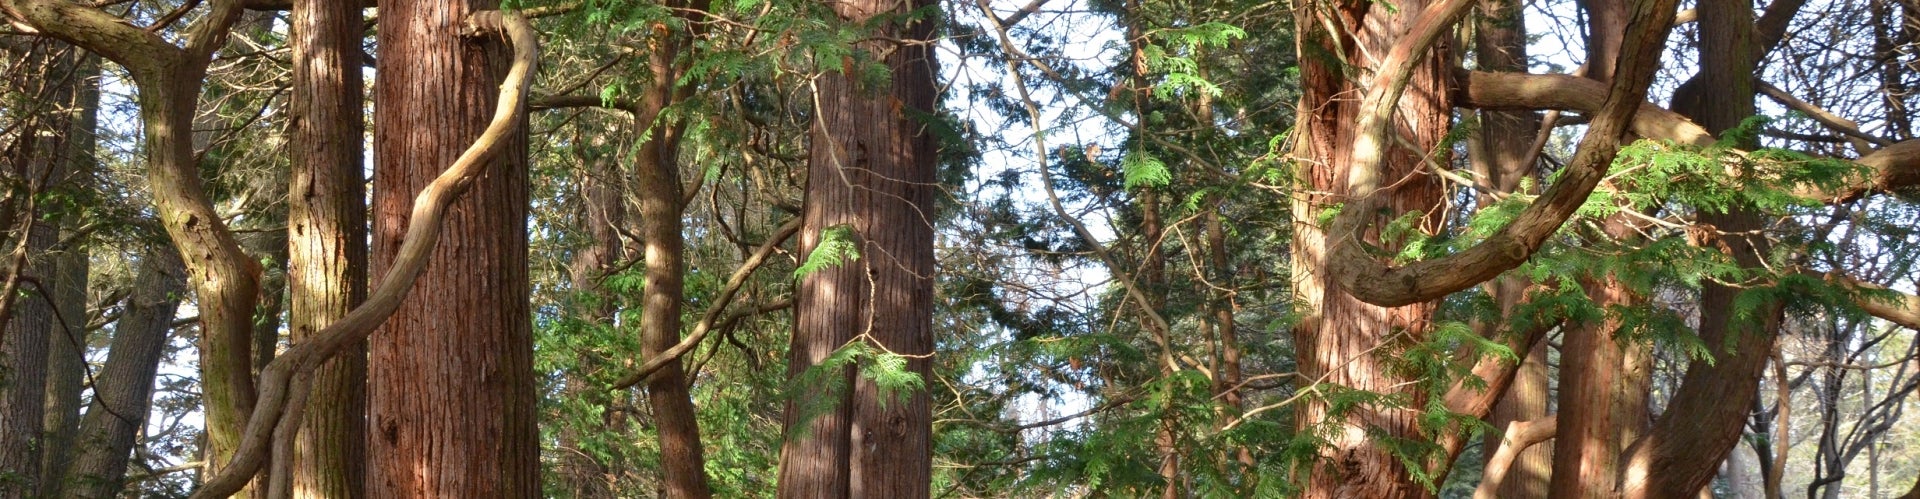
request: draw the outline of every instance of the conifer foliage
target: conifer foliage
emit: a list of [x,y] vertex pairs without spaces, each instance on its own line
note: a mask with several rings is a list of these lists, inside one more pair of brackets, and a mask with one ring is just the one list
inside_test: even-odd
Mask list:
[[1920,7],[1909,1],[1261,0],[0,0],[0,307],[0,497],[1692,497],[1916,497],[1920,485],[1920,281],[1916,281]]

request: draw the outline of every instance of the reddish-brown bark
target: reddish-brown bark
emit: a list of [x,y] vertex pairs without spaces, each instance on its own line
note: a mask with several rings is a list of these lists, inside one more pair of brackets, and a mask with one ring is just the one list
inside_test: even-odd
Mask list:
[[[288,325],[293,343],[302,343],[365,300],[367,282],[366,207],[362,168],[364,155],[363,88],[361,49],[364,28],[361,7],[353,2],[295,0],[289,22],[293,55],[290,131],[291,181],[288,204]],[[362,340],[347,347],[314,373],[312,390],[293,455],[292,493],[299,497],[364,498],[366,426],[366,344]]]
[[[1515,192],[1534,172],[1532,145],[1541,123],[1537,112],[1483,110],[1478,113],[1482,125],[1477,134],[1469,137],[1469,153],[1472,167],[1491,192],[1481,196],[1479,204],[1487,207],[1497,196]],[[1475,60],[1479,68],[1490,71],[1526,72],[1528,64],[1522,3],[1514,0],[1480,0],[1475,26]],[[1535,341],[1531,348],[1519,353],[1523,357],[1504,393],[1485,418],[1492,427],[1505,430],[1512,423],[1531,421],[1547,416],[1549,396],[1547,372],[1548,342]],[[1512,498],[1545,497],[1553,447],[1550,441],[1526,448],[1497,474],[1489,461],[1483,480],[1498,484],[1497,495]],[[1514,307],[1523,301],[1529,283],[1525,276],[1504,275],[1483,286],[1500,312],[1499,317],[1511,317]],[[1507,321],[1489,320],[1476,323],[1476,333],[1489,338],[1501,338]],[[1497,449],[1502,438],[1498,432],[1489,432],[1484,448]]]
[[[1617,494],[1621,469],[1621,451],[1648,426],[1647,401],[1650,378],[1650,358],[1644,346],[1624,341],[1616,335],[1624,323],[1612,314],[1644,305],[1644,300],[1615,276],[1610,274],[1584,279],[1583,286],[1593,304],[1610,315],[1604,320],[1569,324],[1563,341],[1558,399],[1559,435],[1555,442],[1550,490],[1554,497],[1612,497]],[[1581,3],[1590,20],[1586,76],[1598,83],[1611,80],[1629,21],[1628,5],[1619,2],[1589,1]],[[1635,220],[1618,213],[1601,223],[1605,237],[1625,241],[1638,241]]]
[[[526,259],[527,148],[524,122],[505,137],[506,151],[492,159],[467,196],[450,206],[440,243],[403,304],[370,338],[367,494],[372,497],[536,497],[539,491]],[[462,23],[472,11],[494,7],[492,2],[403,0],[381,4],[379,37],[375,154],[373,271],[382,274],[395,263],[410,222],[416,192],[421,192],[483,132],[495,110],[495,95],[508,68],[508,48],[498,36],[462,36]]]
[[[1299,176],[1306,184],[1294,201],[1295,225],[1293,266],[1296,300],[1316,311],[1294,328],[1300,375],[1353,389],[1389,393],[1403,390],[1401,380],[1388,374],[1379,347],[1411,341],[1425,333],[1434,303],[1424,303],[1392,308],[1367,304],[1347,294],[1326,273],[1330,238],[1319,225],[1318,214],[1346,198],[1321,193],[1345,193],[1363,88],[1349,80],[1350,71],[1324,54],[1337,54],[1355,62],[1367,60],[1361,53],[1385,54],[1409,22],[1426,9],[1429,2],[1397,2],[1393,8],[1370,2],[1341,2],[1332,10],[1301,10],[1297,24],[1302,28],[1302,45],[1325,53],[1302,52],[1302,92],[1295,153],[1301,166]],[[1303,431],[1322,423],[1335,425],[1302,497],[1417,497],[1427,495],[1396,458],[1366,435],[1369,429],[1404,438],[1420,438],[1411,411],[1362,409],[1336,418],[1322,402],[1304,406],[1296,420]],[[1412,174],[1421,168],[1422,156],[1437,144],[1450,125],[1451,104],[1447,100],[1449,52],[1444,47],[1425,56],[1396,112],[1396,125],[1388,132],[1408,145],[1391,147],[1381,163],[1383,178],[1406,181],[1393,187],[1389,209],[1392,213],[1431,212],[1442,202],[1442,191],[1436,177]],[[1354,27],[1356,32],[1336,33],[1320,29],[1330,25]]]
[[[934,63],[928,44],[865,43],[893,73],[886,86],[863,85],[854,69],[822,75],[815,86],[818,106],[811,139],[808,188],[800,246],[803,255],[814,251],[827,229],[844,225],[852,230],[860,259],[807,274],[800,282],[789,370],[796,376],[855,338],[908,358],[907,368],[927,380],[934,341],[931,320],[933,277],[932,199],[936,190],[934,144],[918,114],[932,112],[935,104]],[[788,405],[778,495],[784,498],[857,497],[928,497],[931,484],[931,415],[927,391],[882,394],[880,387],[849,372],[835,373],[848,383],[826,413],[803,421],[800,405]],[[861,0],[827,3],[843,20],[855,23],[932,4],[927,1]],[[905,40],[930,40],[934,24],[924,21],[884,26],[883,37]],[[796,400],[819,400],[829,393],[805,392],[792,394]]]

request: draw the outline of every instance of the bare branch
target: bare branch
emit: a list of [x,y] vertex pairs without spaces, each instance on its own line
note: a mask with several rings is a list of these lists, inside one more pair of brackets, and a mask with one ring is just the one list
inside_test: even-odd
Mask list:
[[1481,482],[1474,494],[1474,499],[1492,499],[1496,497],[1499,486],[1512,464],[1518,457],[1521,452],[1534,445],[1555,437],[1557,433],[1557,415],[1549,415],[1540,419],[1529,421],[1515,421],[1510,423],[1503,433],[1500,446],[1494,455],[1489,459],[1484,472],[1485,479]]
[[[1555,109],[1593,113],[1603,104],[1593,97],[1599,95],[1602,83],[1574,76],[1481,72],[1456,72],[1462,83],[1456,90],[1455,99],[1461,106],[1486,109]],[[1920,188],[1920,140],[1910,140],[1890,144],[1854,160],[1866,169],[1866,175],[1848,186],[1833,191],[1801,190],[1795,194],[1805,197],[1843,202],[1878,193],[1908,193]],[[1671,141],[1679,144],[1702,147],[1714,144],[1716,139],[1703,128],[1678,114],[1649,103],[1643,103],[1633,119],[1632,132],[1641,137]]]
[[694,349],[712,331],[715,324],[750,275],[785,241],[798,232],[802,224],[800,218],[796,217],[784,224],[770,237],[731,275],[713,304],[688,336],[677,344],[646,362],[634,372],[619,379],[611,387],[616,390],[625,389],[645,381],[651,374]]

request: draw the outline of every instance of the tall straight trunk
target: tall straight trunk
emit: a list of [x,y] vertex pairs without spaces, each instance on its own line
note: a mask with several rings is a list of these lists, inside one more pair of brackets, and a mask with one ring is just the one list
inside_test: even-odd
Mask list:
[[[40,486],[40,497],[55,497],[70,461],[79,426],[84,377],[88,368],[84,356],[88,343],[87,314],[88,252],[77,244],[60,250],[53,256],[57,270],[49,282],[55,308],[55,325],[49,337],[43,448],[41,458],[42,480]],[[95,167],[96,130],[100,100],[100,65],[98,56],[84,55],[76,75],[77,99],[65,146],[69,151],[64,157],[69,169],[62,183],[72,189],[91,189]],[[79,214],[69,214],[62,224],[65,228],[62,238],[75,236],[72,222]]]
[[[367,294],[366,206],[363,170],[365,138],[361,46],[364,31],[362,7],[355,1],[295,0],[289,26],[294,60],[291,108],[291,167],[287,241],[288,325],[292,342],[302,343],[361,303]],[[345,348],[312,374],[313,383],[294,449],[293,493],[300,497],[365,498],[367,348],[364,341]]]
[[[1207,215],[1205,230],[1213,284],[1225,289],[1215,291],[1209,305],[1213,314],[1212,323],[1219,336],[1219,359],[1213,392],[1220,397],[1221,402],[1232,414],[1239,414],[1243,408],[1244,395],[1239,384],[1243,381],[1241,353],[1235,317],[1236,274],[1231,258],[1223,219],[1225,215],[1216,209]],[[1258,479],[1258,463],[1247,446],[1236,446],[1232,451],[1233,459],[1241,465],[1244,481],[1250,488]]]
[[158,366],[171,332],[176,310],[186,286],[186,273],[179,258],[171,248],[155,247],[142,257],[127,306],[115,327],[107,361],[94,377],[93,396],[81,423],[73,460],[67,477],[50,497],[104,499],[119,495],[133,446],[148,414],[150,397]]
[[86,290],[89,268],[86,252],[77,248],[70,248],[54,255],[58,271],[51,279],[56,310],[56,323],[49,337],[47,380],[41,461],[42,479],[39,490],[40,497],[54,497],[71,461],[79,427],[84,384],[87,367],[84,356],[88,339],[86,324]]
[[[1610,319],[1569,326],[1563,342],[1560,370],[1559,431],[1556,442],[1551,489],[1555,497],[1617,497],[1624,463],[1622,452],[1647,427],[1647,402],[1650,378],[1650,355],[1643,346],[1623,343],[1618,336],[1622,324],[1619,319]],[[1644,301],[1618,279],[1608,276],[1585,282],[1586,292],[1597,306],[1644,306]],[[1632,229],[1619,220],[1609,220],[1603,228],[1612,236],[1630,236]]]
[[[33,40],[14,54],[25,58],[29,72],[38,73],[23,80],[26,100],[47,106],[36,116],[16,116],[30,123],[7,153],[5,174],[14,186],[13,218],[0,222],[10,229],[1,272],[20,291],[0,298],[11,302],[0,315],[5,330],[0,332],[0,497],[32,497],[40,485],[50,336],[56,324],[49,290],[19,281],[24,278],[42,279],[54,275],[58,266],[46,254],[58,237],[58,225],[45,215],[49,207],[18,200],[43,194],[51,181],[59,181],[68,165],[66,141],[73,117],[65,111],[73,109],[78,92],[80,51],[70,45],[50,40]],[[15,260],[14,251],[25,250],[25,260]],[[15,246],[24,238],[25,247]]]
[[[387,498],[466,497],[534,498],[540,491],[527,267],[527,137],[523,124],[466,195],[451,205],[439,243],[404,303],[370,338],[367,496]],[[414,198],[482,132],[494,111],[495,95],[509,66],[509,48],[496,36],[463,37],[462,22],[469,13],[497,5],[489,1],[397,0],[381,4],[377,90],[374,190],[373,273],[385,274],[399,250]]]
[[[1534,173],[1532,147],[1540,126],[1539,114],[1528,111],[1480,111],[1482,127],[1469,141],[1473,167],[1498,194],[1512,194]],[[1514,0],[1480,0],[1475,29],[1475,60],[1482,71],[1527,72],[1526,33],[1523,20],[1523,4]],[[1486,420],[1493,428],[1506,429],[1511,423],[1533,421],[1548,415],[1549,388],[1547,362],[1549,345],[1541,340],[1525,353],[1504,395],[1496,402]],[[1553,452],[1552,442],[1541,442],[1522,451],[1501,475],[1482,478],[1500,483],[1497,493],[1500,497],[1522,498],[1545,497]],[[1521,302],[1530,282],[1524,275],[1503,275],[1485,286],[1503,318],[1511,316],[1514,307]],[[1494,320],[1477,323],[1479,335],[1491,338],[1503,334],[1505,321]],[[1486,441],[1487,457],[1492,458],[1502,443],[1502,435],[1489,434]],[[1480,197],[1481,206],[1487,206],[1495,199],[1491,194]]]
[[[933,279],[933,198],[935,191],[935,145],[918,114],[935,111],[934,58],[928,44],[868,41],[861,47],[880,56],[892,75],[884,87],[862,85],[857,70],[821,75],[816,86],[818,107],[812,133],[801,252],[811,256],[825,232],[836,227],[850,228],[860,258],[802,276],[796,302],[796,325],[790,351],[790,376],[797,376],[855,337],[907,358],[907,369],[927,380],[934,343],[931,322]],[[850,382],[825,413],[803,421],[802,405],[788,404],[778,494],[782,498],[859,497],[928,498],[931,474],[931,413],[926,390],[882,394],[879,386],[848,371],[836,374]],[[845,22],[860,23],[933,5],[930,1],[855,0],[827,3]],[[931,40],[934,19],[884,24],[875,37],[913,42]],[[829,393],[793,393],[795,400],[819,400]]]
[[[1370,73],[1363,68],[1344,68],[1333,56],[1355,63],[1374,60],[1366,54],[1384,54],[1429,3],[1423,1],[1397,2],[1392,6],[1371,2],[1345,1],[1325,9],[1298,10],[1302,51],[1302,90],[1295,154],[1303,184],[1294,198],[1293,264],[1295,300],[1314,310],[1293,328],[1300,375],[1349,389],[1410,396],[1409,407],[1424,407],[1426,397],[1407,388],[1412,384],[1388,372],[1387,360],[1393,348],[1422,338],[1436,304],[1430,302],[1390,308],[1366,304],[1346,292],[1329,277],[1327,249],[1331,244],[1317,217],[1334,203],[1346,200],[1345,194],[1364,82],[1353,82],[1350,75]],[[1299,429],[1320,431],[1314,425],[1328,425],[1328,440],[1307,481],[1303,497],[1422,497],[1430,494],[1410,478],[1409,469],[1369,432],[1420,440],[1413,411],[1362,407],[1345,414],[1330,414],[1328,404],[1317,400],[1303,406],[1295,418]],[[1438,47],[1423,59],[1395,113],[1397,125],[1389,131],[1407,144],[1384,151],[1381,178],[1405,180],[1392,189],[1389,218],[1410,212],[1434,213],[1444,194],[1435,176],[1418,175],[1424,154],[1434,149],[1448,129],[1452,106],[1447,100],[1449,49]],[[1328,32],[1325,26],[1342,26],[1351,31]],[[1366,236],[1377,241],[1377,232]]]
[[[645,261],[645,285],[642,292],[641,349],[644,358],[652,359],[663,354],[680,342],[686,268],[683,229],[684,205],[675,148],[669,133],[656,133],[640,149],[640,157],[635,167],[635,186],[639,200],[637,213]],[[680,361],[676,358],[666,363],[646,380],[647,401],[653,410],[661,450],[666,496],[674,498],[702,498],[711,496],[704,470],[704,460],[695,410],[690,399],[689,386]],[[663,84],[652,89],[658,94],[671,93],[671,87]]]
[[[1159,311],[1165,309],[1167,292],[1165,256],[1159,249],[1165,230],[1159,207],[1161,203],[1161,192],[1153,186],[1143,186],[1134,190],[1135,207],[1141,213],[1138,233],[1140,262],[1134,274],[1146,298],[1140,306]],[[1133,133],[1140,141],[1148,131],[1144,127],[1151,100],[1147,52],[1149,41],[1146,37],[1144,22],[1137,14],[1127,16],[1127,39],[1130,46],[1129,61],[1131,72],[1128,84],[1135,118],[1138,124]],[[1176,399],[1168,395],[1159,409],[1163,414],[1155,434],[1155,445],[1159,460],[1158,472],[1164,482],[1161,496],[1165,499],[1175,499],[1182,495],[1183,477],[1178,433],[1180,424],[1173,418]],[[1173,357],[1171,332],[1150,320],[1142,320],[1155,342],[1163,347],[1162,360]],[[1164,378],[1173,376],[1173,363],[1162,361],[1159,375]],[[1127,5],[1129,12],[1136,13],[1141,9],[1141,0],[1130,0]]]

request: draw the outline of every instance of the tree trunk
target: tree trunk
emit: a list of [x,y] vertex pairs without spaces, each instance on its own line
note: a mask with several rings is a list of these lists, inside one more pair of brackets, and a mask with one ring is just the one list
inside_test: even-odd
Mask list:
[[41,455],[42,479],[39,496],[44,497],[58,497],[56,493],[71,462],[80,422],[83,389],[87,367],[84,357],[88,340],[86,301],[89,265],[86,252],[77,248],[70,248],[54,255],[59,270],[52,280],[54,301],[56,305],[56,324],[49,338],[47,388],[44,419],[43,451]]
[[[1596,322],[1571,324],[1563,340],[1558,401],[1560,423],[1550,488],[1554,497],[1615,497],[1619,492],[1624,449],[1646,429],[1651,355],[1645,346],[1622,341],[1617,335],[1623,323],[1612,317]],[[1590,18],[1587,42],[1588,52],[1585,77],[1601,81],[1611,81],[1630,17],[1626,2],[1587,1],[1580,4]],[[1613,274],[1582,279],[1583,288],[1596,307],[1606,309],[1645,307],[1644,299]],[[1623,241],[1639,241],[1634,225],[1639,222],[1624,215],[1613,215],[1600,224],[1606,238]]]
[[[1145,298],[1139,305],[1156,314],[1164,314],[1167,294],[1166,258],[1160,247],[1166,230],[1159,209],[1162,193],[1153,186],[1140,186],[1132,190],[1134,209],[1139,211],[1140,220],[1137,232],[1139,263],[1133,274]],[[1136,122],[1133,140],[1145,140],[1145,134],[1150,133],[1144,126],[1152,104],[1147,51],[1149,42],[1145,34],[1145,21],[1135,14],[1124,17],[1129,45],[1129,79],[1126,84]],[[1179,436],[1180,424],[1174,417],[1177,398],[1169,393],[1157,409],[1162,413],[1157,426],[1154,443],[1159,461],[1157,471],[1164,483],[1161,495],[1162,499],[1176,499],[1183,494],[1182,452]],[[1156,344],[1161,346],[1161,368],[1158,374],[1163,380],[1174,375],[1175,364],[1169,360],[1175,355],[1170,330],[1143,316],[1141,322]],[[1129,12],[1140,12],[1141,0],[1129,0],[1126,7]]]
[[[584,207],[580,225],[589,236],[589,241],[575,251],[569,270],[573,291],[581,296],[573,313],[583,321],[602,327],[611,327],[615,322],[617,310],[615,299],[600,284],[620,263],[622,246],[618,229],[627,223],[622,189],[617,181],[618,169],[613,154],[590,153],[581,159],[586,171],[579,182],[579,196]],[[602,430],[563,425],[559,429],[559,478],[571,498],[601,498],[614,496],[611,480],[606,477],[616,463],[600,462],[585,452],[576,451],[583,437]],[[573,372],[566,373],[564,397],[583,399],[590,407],[609,407],[612,398],[606,388],[583,374],[606,368],[608,359],[589,354],[582,359]],[[589,151],[608,146],[601,139],[576,138],[593,144]],[[610,418],[613,411],[604,411],[602,416]],[[614,392],[624,397],[629,392],[622,390]]]
[[[357,2],[295,0],[289,22],[293,55],[291,114],[291,165],[287,240],[289,312],[288,325],[292,342],[302,343],[362,302],[367,292],[366,202],[362,167],[364,159],[363,86],[361,55],[364,16]],[[366,394],[367,364],[365,342],[359,342],[335,355],[312,374],[312,387],[294,449],[293,492],[298,497],[365,498]]]
[[[1534,173],[1532,151],[1540,120],[1537,113],[1525,111],[1481,111],[1482,128],[1470,141],[1469,151],[1475,171],[1488,180],[1488,187],[1502,194],[1514,193]],[[1475,57],[1478,67],[1486,71],[1527,72],[1526,36],[1522,4],[1513,0],[1481,0],[1475,30]],[[1506,391],[1485,419],[1493,428],[1506,429],[1512,423],[1533,421],[1548,416],[1549,386],[1547,375],[1548,343],[1540,340],[1524,355]],[[1497,476],[1490,472],[1482,479],[1500,484],[1496,491],[1500,497],[1521,498],[1545,497],[1553,452],[1551,440],[1527,447]],[[1511,316],[1514,307],[1522,301],[1530,283],[1524,275],[1504,275],[1485,286],[1503,318]],[[1484,337],[1498,338],[1506,328],[1505,320],[1479,322],[1476,332]],[[1489,433],[1485,444],[1487,449],[1498,449],[1502,436]],[[1483,208],[1495,200],[1488,194],[1479,199]]]
[[[11,301],[0,313],[5,328],[0,334],[0,498],[33,497],[41,486],[42,442],[48,376],[49,342],[56,325],[50,289],[36,288],[22,279],[49,279],[57,272],[56,262],[46,254],[58,238],[57,218],[46,217],[50,207],[18,200],[44,195],[51,183],[63,179],[71,150],[65,143],[74,117],[66,112],[74,108],[81,79],[79,50],[65,43],[48,40],[30,40],[25,48],[0,51],[24,58],[27,70],[38,74],[22,79],[22,99],[46,105],[38,114],[14,117],[30,123],[7,152],[5,173],[13,187],[12,219],[0,221],[12,232],[6,242],[4,276],[19,291],[0,298]],[[26,251],[17,261],[15,251]]]
[[[470,497],[535,498],[540,492],[527,270],[527,141],[523,124],[468,193],[450,208],[441,240],[403,305],[371,336],[368,376],[369,425],[367,496],[387,498]],[[378,66],[374,190],[373,272],[383,275],[393,263],[408,223],[414,197],[483,132],[494,110],[495,96],[509,66],[509,48],[495,36],[462,37],[462,21],[473,11],[495,7],[488,1],[397,0],[381,4]]]
[[[88,254],[82,245],[76,243],[53,254],[58,269],[50,281],[55,309],[55,325],[49,340],[43,450],[41,458],[42,480],[40,487],[40,497],[56,497],[70,462],[80,422],[84,378],[88,368],[84,356],[88,343],[87,317]],[[94,150],[97,144],[96,131],[100,99],[99,77],[100,65],[98,56],[84,55],[76,79],[79,86],[77,104],[65,145],[69,152],[64,156],[70,169],[62,183],[74,189],[91,191],[95,166]],[[79,219],[78,214],[70,213],[62,225],[67,227],[63,238],[75,236],[72,221]]]
[[[645,284],[642,292],[641,353],[648,360],[662,355],[681,341],[686,265],[684,231],[685,202],[678,161],[679,143],[684,129],[680,119],[661,117],[666,107],[680,100],[678,74],[675,61],[690,44],[691,37],[664,33],[656,36],[656,48],[648,59],[654,78],[643,97],[640,126],[654,130],[640,146],[632,184],[638,197],[637,213],[645,263]],[[672,358],[646,380],[647,399],[654,413],[662,459],[665,493],[668,498],[705,498],[711,495],[704,469],[704,458],[696,412],[690,397],[690,388],[680,360]],[[678,1],[669,3],[676,7],[687,7]],[[704,11],[704,3],[692,7]]]
[[[1345,1],[1327,9],[1301,9],[1298,14],[1302,48],[1302,91],[1295,152],[1304,184],[1294,199],[1293,261],[1295,300],[1318,312],[1305,317],[1294,329],[1300,375],[1349,389],[1410,396],[1407,407],[1423,407],[1426,399],[1402,379],[1387,372],[1386,360],[1394,348],[1421,339],[1436,305],[1432,302],[1389,308],[1363,303],[1340,288],[1327,273],[1329,237],[1320,226],[1319,214],[1334,204],[1348,199],[1345,193],[1364,82],[1351,82],[1349,75],[1370,74],[1367,69],[1342,67],[1327,54],[1335,54],[1355,63],[1374,60],[1365,54],[1385,54],[1410,22],[1427,8],[1427,1],[1397,2],[1393,5]],[[1344,414],[1331,414],[1327,403],[1317,400],[1302,407],[1295,421],[1300,431],[1326,431],[1329,439],[1313,469],[1302,497],[1422,497],[1430,494],[1412,479],[1408,469],[1368,432],[1375,431],[1399,438],[1424,439],[1415,426],[1416,410],[1360,407]],[[1391,193],[1389,219],[1408,212],[1434,213],[1444,199],[1437,177],[1416,174],[1426,153],[1434,149],[1450,126],[1451,107],[1447,99],[1449,50],[1442,45],[1424,57],[1395,113],[1396,125],[1389,131],[1407,143],[1385,152],[1380,177],[1395,181],[1405,178]],[[1328,32],[1325,26],[1342,26],[1350,32]],[[1365,236],[1377,243],[1377,232]]]
[[[651,359],[661,355],[680,342],[685,267],[682,189],[673,145],[666,144],[665,133],[656,133],[654,138],[642,145],[635,175],[639,203],[637,211],[645,256],[645,285],[643,290],[642,335],[641,350],[643,358]],[[711,495],[704,472],[704,460],[695,411],[691,401],[688,382],[678,359],[668,362],[648,378],[646,392],[657,423],[667,498],[703,498]]]
[[216,2],[187,29],[184,48],[158,35],[127,24],[96,8],[59,0],[0,0],[0,9],[43,32],[109,58],[127,69],[138,90],[149,186],[159,220],[185,262],[189,281],[196,294],[202,333],[199,360],[212,472],[231,457],[253,404],[254,391],[251,367],[253,317],[258,296],[259,265],[240,250],[235,238],[213,206],[201,182],[192,137],[193,119],[206,72],[215,50],[224,45],[229,29],[244,10],[241,2]]
[[[1700,304],[1699,336],[1715,358],[1693,360],[1669,406],[1647,435],[1634,442],[1627,452],[1623,491],[1627,497],[1680,497],[1697,493],[1712,480],[1719,464],[1739,441],[1782,318],[1782,305],[1778,300],[1766,299],[1752,310],[1735,311],[1736,298],[1745,290],[1704,281]],[[1727,0],[1703,0],[1699,3],[1700,75],[1676,92],[1675,109],[1713,133],[1722,133],[1754,115],[1754,73],[1762,45],[1756,44],[1752,3]],[[1710,241],[1742,268],[1762,268],[1759,255],[1769,254],[1766,236],[1753,236],[1767,224],[1754,208],[1735,204],[1724,213],[1701,212],[1700,223],[1719,232]]]
[[[1216,291],[1210,300],[1213,316],[1212,322],[1219,336],[1219,364],[1214,391],[1231,414],[1238,415],[1243,411],[1244,397],[1240,384],[1243,380],[1241,352],[1235,318],[1237,285],[1235,271],[1228,246],[1223,214],[1217,204],[1215,210],[1207,215],[1206,234],[1213,284],[1226,289]],[[1253,489],[1260,477],[1258,464],[1248,446],[1238,445],[1232,449],[1233,459],[1240,464],[1243,483],[1248,489]],[[1222,425],[1226,424],[1227,418],[1222,418]]]
[[186,286],[186,273],[173,248],[155,247],[141,258],[132,294],[128,299],[126,309],[115,327],[107,361],[95,377],[93,398],[81,423],[73,462],[58,491],[48,497],[107,499],[119,495],[133,446],[148,414],[149,401],[157,369],[171,332],[176,310]]
[[[826,231],[838,227],[850,228],[860,259],[809,273],[800,279],[789,376],[797,376],[855,338],[907,357],[907,369],[927,381],[933,345],[931,322],[933,279],[933,197],[936,190],[934,141],[916,114],[935,111],[934,60],[928,44],[868,41],[860,47],[881,55],[891,74],[887,87],[875,88],[862,84],[857,68],[821,76],[816,86],[818,107],[812,137],[801,252],[811,256]],[[828,400],[826,413],[811,418],[800,404],[788,404],[778,494],[782,498],[860,497],[928,498],[931,484],[931,414],[926,390],[881,394],[880,387],[847,371],[837,374],[851,387],[834,394],[813,386],[799,389],[822,391],[792,394],[797,401]],[[894,15],[931,5],[929,1],[858,0],[828,3],[843,20],[860,24],[880,15]],[[884,25],[875,36],[910,41],[931,39],[933,20]]]
[[[1554,456],[1551,489],[1555,497],[1617,497],[1622,470],[1622,452],[1646,427],[1650,356],[1642,346],[1622,343],[1616,335],[1622,325],[1618,319],[1610,318],[1596,323],[1579,324],[1569,328],[1564,339],[1560,370],[1561,380],[1559,398],[1560,427]],[[1615,277],[1607,276],[1585,283],[1586,292],[1597,306],[1633,306],[1644,302]],[[1611,236],[1627,236],[1633,231],[1620,220],[1609,220],[1605,227]]]

